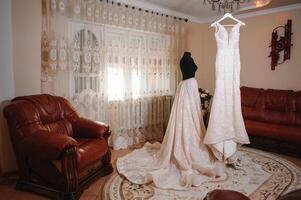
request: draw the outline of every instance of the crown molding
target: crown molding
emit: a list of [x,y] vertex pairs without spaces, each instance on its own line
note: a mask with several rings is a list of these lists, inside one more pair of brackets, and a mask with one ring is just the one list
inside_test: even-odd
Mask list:
[[[283,12],[294,10],[301,9],[301,3],[296,3],[298,4],[293,4],[291,5],[278,7],[274,8],[266,9],[258,11],[256,11],[248,13],[235,15],[235,17],[239,18],[240,19],[246,18],[253,17],[270,14],[274,13],[278,13]],[[203,19],[199,19],[198,23],[202,24],[212,22],[218,19],[221,16],[214,16],[216,17],[212,17]]]

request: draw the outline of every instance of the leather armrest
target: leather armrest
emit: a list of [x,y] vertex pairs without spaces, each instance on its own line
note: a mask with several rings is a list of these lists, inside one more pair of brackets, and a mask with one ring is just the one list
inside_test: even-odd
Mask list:
[[102,137],[107,138],[109,133],[109,126],[103,123],[99,122],[97,122],[83,118],[80,118],[76,121],[75,125],[77,129],[77,137],[90,138],[97,138]]
[[56,133],[52,133],[45,131],[39,131],[30,136],[29,136],[24,139],[20,142],[20,146],[25,155],[38,158],[38,159],[43,160],[55,160],[60,159],[60,157],[66,149],[74,147],[77,145],[77,142],[71,137],[64,135]]

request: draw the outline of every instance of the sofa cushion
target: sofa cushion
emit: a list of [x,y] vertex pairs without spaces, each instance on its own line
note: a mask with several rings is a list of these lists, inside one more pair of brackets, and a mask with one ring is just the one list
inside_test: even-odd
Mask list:
[[77,166],[78,170],[84,169],[84,168],[98,160],[106,154],[108,150],[108,146],[106,141],[104,138],[94,139],[96,138],[91,139],[87,138],[76,138],[77,143],[78,141],[77,152]]
[[263,122],[248,120],[244,120],[246,128],[247,131],[249,135],[253,135],[260,136],[273,139],[291,142],[292,143],[301,144],[301,127],[299,126],[289,126],[271,123],[267,123]]
[[25,100],[30,103],[34,105],[35,108],[39,115],[39,119],[42,123],[43,124],[52,123],[58,120],[62,119],[61,107],[55,96],[53,96],[46,94],[42,94],[44,95],[35,95],[18,97],[12,100],[14,101],[21,100]]
[[291,110],[292,104],[291,98],[292,100],[293,91],[291,90],[281,90],[267,89],[264,94],[264,106],[265,110],[275,111],[282,112],[286,112]]
[[260,89],[248,87],[243,86],[245,87],[241,87],[241,102],[242,106],[251,107],[258,107],[259,101],[260,100],[259,98],[263,91],[265,90],[261,89]]
[[262,114],[263,122],[279,124],[280,125],[293,125],[293,126],[297,125],[296,122],[296,117],[295,113],[291,112],[282,112],[266,110],[262,112]]
[[293,109],[295,117],[295,124],[301,126],[301,91],[296,92],[294,93],[293,104]]
[[243,118],[246,119],[258,121],[262,121],[262,114],[261,110],[260,110],[256,108],[246,106],[242,106],[242,110]]
[[72,133],[73,129],[72,131],[72,125],[69,121],[65,119],[60,119],[62,120],[59,120],[53,123],[49,123],[44,125],[44,127],[48,130],[50,131],[48,132],[52,132],[65,135],[67,136],[71,136],[73,135]]
[[295,125],[295,116],[293,112],[292,113],[293,107],[293,91],[291,90],[277,90],[269,89],[264,92],[263,105],[264,109],[261,116],[262,116],[262,121],[267,122],[284,125]]
[[262,120],[262,115],[261,108],[263,107],[262,104],[263,95],[262,95],[264,91],[263,89],[252,88],[248,87],[241,87],[241,100],[243,117],[246,119],[250,119],[260,121]]
[[301,113],[301,91],[297,91],[299,92],[295,92],[294,95],[294,109],[293,111],[300,113]]

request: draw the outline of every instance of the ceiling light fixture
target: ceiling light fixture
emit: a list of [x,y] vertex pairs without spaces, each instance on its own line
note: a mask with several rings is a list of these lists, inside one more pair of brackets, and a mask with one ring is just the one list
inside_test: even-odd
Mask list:
[[220,13],[222,9],[223,10],[225,14],[225,12],[233,12],[235,6],[236,11],[237,10],[240,8],[240,4],[251,1],[252,0],[204,0],[204,4],[208,3],[212,5],[212,10],[216,10],[216,7],[218,7],[218,10]]

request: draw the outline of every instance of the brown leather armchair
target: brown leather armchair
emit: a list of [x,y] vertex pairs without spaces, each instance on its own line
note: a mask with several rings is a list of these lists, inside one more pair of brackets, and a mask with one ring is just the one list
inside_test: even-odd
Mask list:
[[17,159],[19,171],[19,179],[16,186],[17,190],[31,191],[57,199],[78,199],[86,186],[93,180],[98,177],[106,175],[113,171],[110,161],[111,155],[107,140],[110,133],[109,127],[104,124],[98,123],[79,117],[75,110],[72,108],[67,100],[61,97],[44,94],[19,97],[13,99],[11,103],[4,108],[4,114],[8,123],[13,146]]

